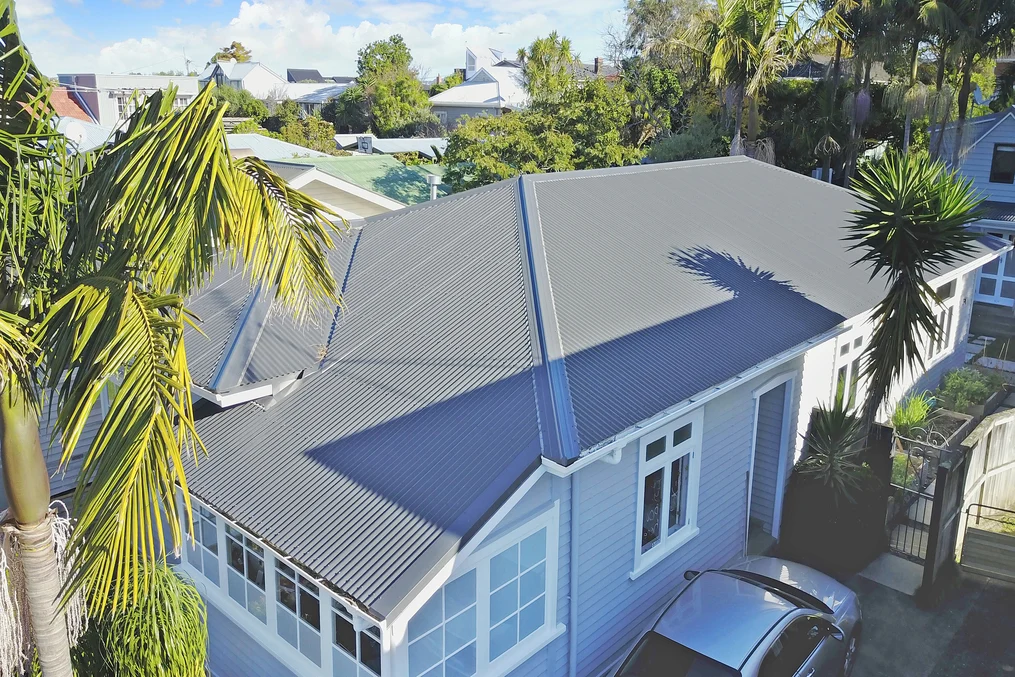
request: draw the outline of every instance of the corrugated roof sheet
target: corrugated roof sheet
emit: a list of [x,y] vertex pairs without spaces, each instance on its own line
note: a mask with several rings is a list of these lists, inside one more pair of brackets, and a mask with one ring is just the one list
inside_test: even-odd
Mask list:
[[333,157],[325,153],[256,133],[248,133],[246,134],[227,134],[227,143],[231,149],[250,149],[254,155],[263,160],[291,160],[295,158],[306,159],[317,157],[327,158]]
[[1015,223],[1015,203],[1002,202],[996,201],[986,201],[982,204],[982,208],[986,211],[987,216],[985,218],[998,221],[1012,222]]
[[434,146],[441,155],[445,152],[448,144],[448,139],[439,137],[429,138],[374,138],[372,142],[374,151],[385,154],[390,154],[406,152],[415,152],[433,159],[435,156]]
[[[349,268],[346,313],[338,318],[322,366],[266,411],[253,402],[217,413],[198,423],[211,457],[187,472],[195,493],[382,616],[452,551],[543,455],[565,463],[621,431],[872,308],[885,292],[854,260],[841,236],[857,202],[841,189],[742,157],[520,178],[366,220]],[[238,293],[220,292],[224,318],[234,311]],[[1002,246],[993,238],[975,257]]]
[[540,445],[531,371],[533,363],[528,301],[514,182],[374,219],[363,229],[350,270],[345,297],[347,312],[339,319],[323,367],[266,411],[251,402],[200,420],[198,429],[211,455],[186,471],[193,492],[383,616],[428,569],[450,552],[525,471],[539,461]]
[[[380,154],[301,159],[300,163],[311,164],[326,173],[405,204],[411,205],[429,201],[429,188],[426,178],[429,174],[443,174],[443,167],[432,165],[405,166],[392,156]],[[440,186],[438,190],[441,195],[447,194],[448,190],[446,186]]]

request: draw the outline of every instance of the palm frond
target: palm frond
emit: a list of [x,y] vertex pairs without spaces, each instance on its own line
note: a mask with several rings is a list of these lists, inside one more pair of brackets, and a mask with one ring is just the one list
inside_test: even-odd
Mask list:
[[186,313],[179,296],[147,294],[132,282],[109,277],[95,277],[81,282],[56,301],[41,324],[38,339],[45,355],[48,384],[58,395],[57,428],[62,432],[66,456],[77,443],[88,416],[105,388],[113,391],[105,418],[83,461],[73,508],[78,520],[70,545],[78,566],[65,591],[68,596],[84,585],[93,614],[101,612],[108,599],[114,609],[139,599],[147,592],[148,580],[140,572],[167,549],[164,534],[168,532],[174,546],[181,542],[182,530],[175,508],[175,487],[178,482],[190,507],[182,461],[186,454],[196,454],[201,446],[194,430],[190,388],[191,384],[182,337]]

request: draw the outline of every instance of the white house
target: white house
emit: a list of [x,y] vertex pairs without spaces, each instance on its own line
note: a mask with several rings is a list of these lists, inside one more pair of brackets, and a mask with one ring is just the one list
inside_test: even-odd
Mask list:
[[[871,338],[867,315],[885,293],[884,279],[871,279],[841,236],[858,202],[845,190],[743,157],[520,177],[365,220],[328,255],[345,300],[300,327],[272,309],[271,298],[236,271],[223,270],[190,307],[206,321],[205,338],[192,331],[186,338],[198,404],[198,430],[210,454],[186,468],[198,534],[180,564],[208,601],[211,672],[217,676],[594,677],[606,673],[684,582],[684,571],[720,566],[779,537],[784,489],[813,405],[830,400],[840,383],[862,398],[857,359]],[[940,290],[942,339],[928,348],[928,373],[908,375],[892,398],[962,361],[976,271],[1006,246],[987,236],[969,254],[928,281]]]
[[485,115],[497,116],[507,111],[525,108],[528,104],[528,96],[524,89],[521,68],[515,65],[483,66],[463,83],[430,97],[432,109],[439,121],[445,128],[453,129],[462,117]]
[[159,90],[165,90],[171,85],[177,88],[174,107],[181,108],[189,104],[199,91],[199,78],[184,76],[124,75],[113,75],[90,73],[58,74],[58,81],[89,115],[96,124],[113,129],[134,110],[135,105],[132,101],[133,94],[147,95]]
[[263,64],[259,62],[237,62],[234,58],[211,63],[196,77],[202,86],[213,80],[219,86],[227,85],[235,89],[241,89],[249,91],[255,98],[264,99],[286,90],[287,81]]

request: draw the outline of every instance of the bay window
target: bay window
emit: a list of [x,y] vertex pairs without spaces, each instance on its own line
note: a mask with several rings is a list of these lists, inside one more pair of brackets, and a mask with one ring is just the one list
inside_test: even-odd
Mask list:
[[413,616],[408,625],[408,664],[410,677],[462,677],[503,674],[537,649],[556,628],[556,507],[540,517],[483,549],[469,560],[472,566],[449,581]]
[[634,577],[696,535],[697,498],[700,469],[700,455],[703,413],[701,409],[642,437],[639,445],[637,519]]
[[320,599],[317,585],[302,576],[297,574],[294,569],[280,560],[275,560],[277,609],[277,630],[279,635],[317,665],[321,666],[321,640]]
[[263,549],[255,542],[237,529],[226,524],[226,537],[228,572],[228,595],[263,623],[267,623],[265,595],[264,554]]

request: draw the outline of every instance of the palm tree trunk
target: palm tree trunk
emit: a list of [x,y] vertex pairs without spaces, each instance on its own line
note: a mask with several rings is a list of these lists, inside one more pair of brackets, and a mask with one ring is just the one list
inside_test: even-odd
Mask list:
[[51,523],[48,517],[50,493],[49,478],[40,442],[38,418],[28,398],[17,381],[11,379],[0,397],[0,455],[3,465],[3,480],[19,542],[34,638],[38,651],[43,677],[72,677],[69,643],[64,612],[59,607],[61,585]]
[[740,140],[742,126],[743,110],[744,92],[743,88],[739,88],[735,100],[735,127],[730,149],[730,156],[739,154],[739,150],[742,149],[743,144]]
[[955,140],[952,150],[952,167],[957,169],[964,140],[964,129],[971,89],[971,73],[973,65],[973,59],[967,56],[963,61],[962,79],[958,97],[958,113]]
[[759,113],[757,95],[749,97],[748,131],[747,134],[748,147],[753,149],[758,137],[759,129]]
[[907,109],[904,127],[904,135],[902,149],[902,154],[907,155],[910,143],[912,122],[912,111]]
[[[918,72],[918,65],[919,47],[921,40],[921,35],[918,31],[914,36],[910,54],[910,67],[908,88],[911,92],[916,84]],[[904,136],[902,150],[903,155],[907,155],[911,139],[912,117],[911,104],[906,104],[906,116],[904,130]]]
[[[940,155],[941,149],[948,117],[948,112],[951,106],[943,106],[939,100],[937,100],[935,107],[940,106],[944,111],[938,124],[938,133],[934,145],[932,156],[937,159]],[[947,45],[942,44],[940,50],[935,83],[936,95],[939,99],[942,91],[946,65]]]
[[[843,44],[841,39],[837,39],[833,67],[832,83],[828,95],[828,116],[825,121],[825,129],[827,137],[831,135],[832,127],[832,111],[834,110],[840,76],[842,48]],[[831,155],[829,152],[824,159],[822,169],[821,180],[828,182],[830,180],[831,166]]]

